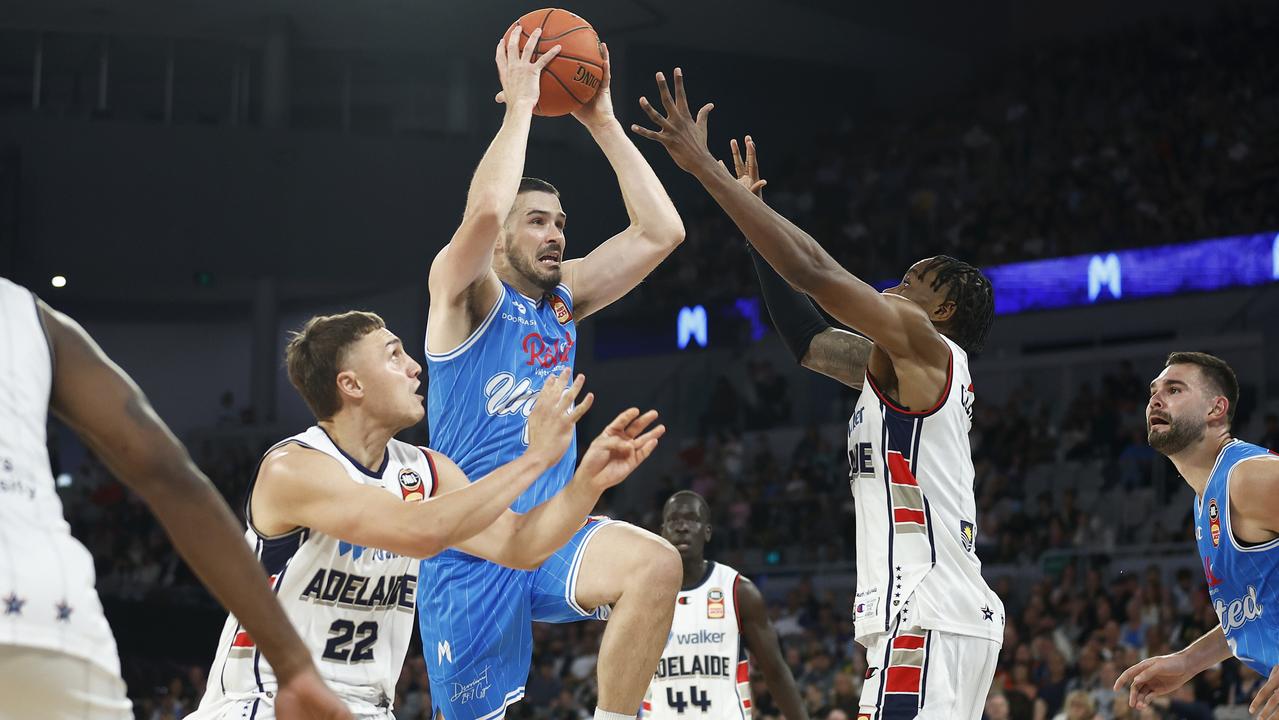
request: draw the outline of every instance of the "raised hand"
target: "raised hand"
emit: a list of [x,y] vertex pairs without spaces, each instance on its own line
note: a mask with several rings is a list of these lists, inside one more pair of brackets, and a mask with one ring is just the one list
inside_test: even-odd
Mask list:
[[583,400],[575,406],[574,402],[584,386],[585,376],[578,374],[571,386],[567,384],[572,370],[566,367],[548,377],[539,393],[527,422],[529,441],[527,453],[536,455],[548,462],[558,461],[565,453],[572,439],[575,425],[593,404],[594,395],[588,392]]
[[603,75],[600,86],[592,99],[577,110],[573,111],[572,115],[580,122],[589,129],[601,127],[613,123],[615,119],[611,97],[611,66],[607,43],[600,43],[603,60]]
[[1126,685],[1130,685],[1129,706],[1136,708],[1145,708],[1155,697],[1168,694],[1179,688],[1192,678],[1194,674],[1185,658],[1177,654],[1170,654],[1147,659],[1129,668],[1118,677],[1113,688],[1116,692]]
[[275,716],[281,720],[350,720],[352,716],[345,704],[325,686],[315,669],[310,669],[293,675],[279,684],[275,704]]
[[707,147],[707,122],[709,113],[714,107],[713,103],[708,103],[701,107],[694,118],[689,107],[681,68],[676,68],[674,72],[675,95],[672,96],[663,73],[656,74],[659,96],[667,116],[662,116],[644,96],[639,99],[641,107],[658,127],[657,132],[634,123],[631,128],[636,134],[662,144],[679,167],[690,173],[694,173],[709,164],[713,167],[716,162]]
[[581,478],[599,493],[620,483],[646,459],[651,455],[665,431],[665,425],[658,425],[646,431],[658,416],[656,409],[642,414],[635,408],[631,408],[618,415],[590,445],[579,464],[576,477]]
[[502,88],[495,98],[497,103],[507,103],[513,106],[524,103],[531,109],[536,103],[540,95],[540,79],[542,70],[561,51],[561,45],[556,45],[536,60],[532,58],[542,32],[540,28],[534,30],[521,51],[519,44],[522,29],[517,25],[497,44],[495,59]]
[[745,138],[746,153],[745,158],[741,156],[737,139],[730,140],[730,149],[734,165],[734,172],[739,183],[751,192],[762,197],[762,190],[767,184],[767,180],[761,180],[755,146],[752,137],[748,134]]
[[1275,665],[1272,669],[1268,679],[1259,690],[1249,706],[1249,713],[1254,715],[1259,720],[1279,720],[1279,665]]

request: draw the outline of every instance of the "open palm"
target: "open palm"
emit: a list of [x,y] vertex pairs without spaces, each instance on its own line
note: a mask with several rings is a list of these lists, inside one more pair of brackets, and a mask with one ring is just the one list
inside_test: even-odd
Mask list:
[[592,487],[602,491],[619,484],[645,460],[651,455],[666,427],[662,425],[647,429],[659,415],[654,409],[642,414],[635,408],[630,408],[617,416],[591,444],[584,455],[577,471]]

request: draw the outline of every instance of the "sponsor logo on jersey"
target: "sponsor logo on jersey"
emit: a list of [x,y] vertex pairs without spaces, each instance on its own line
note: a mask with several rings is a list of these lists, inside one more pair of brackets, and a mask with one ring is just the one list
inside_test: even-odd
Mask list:
[[1249,584],[1247,594],[1228,603],[1219,598],[1215,601],[1214,608],[1218,616],[1224,633],[1228,634],[1243,627],[1247,623],[1260,618],[1264,610],[1257,598],[1257,592],[1254,586]]
[[707,619],[721,619],[725,617],[725,609],[724,594],[721,588],[711,588],[707,594]]
[[1215,588],[1222,584],[1222,580],[1214,575],[1212,564],[1208,557],[1203,557],[1204,566],[1204,570],[1207,583],[1210,589]]
[[464,704],[473,700],[484,699],[491,684],[488,677],[490,667],[486,667],[475,680],[465,684],[455,682],[451,683],[452,687],[450,702]]
[[414,470],[410,468],[404,468],[400,470],[398,477],[402,496],[405,501],[420,501],[424,499],[424,495],[423,482],[421,476]]
[[668,645],[673,641],[678,645],[694,645],[720,643],[724,641],[726,634],[725,632],[717,632],[703,629],[694,632],[686,633],[679,633],[671,632],[668,636]]
[[1219,512],[1217,500],[1214,498],[1209,501],[1208,512],[1212,546],[1219,547],[1221,533]]
[[452,656],[451,647],[449,641],[442,641],[437,644],[437,664],[441,664],[446,658],[451,665],[454,662]]
[[525,335],[521,342],[521,349],[529,356],[525,364],[529,366],[537,366],[548,369],[560,364],[567,364],[571,362],[571,352],[574,345],[573,337],[570,333],[564,338],[547,338],[536,332]]
[[[537,326],[536,322],[525,317],[514,315],[508,312],[502,312],[501,317],[503,320],[526,326]],[[522,305],[520,310],[523,312]]]
[[512,300],[512,304],[521,315],[527,314],[527,310],[523,303],[522,303],[517,300]]
[[972,552],[974,548],[975,538],[975,527],[973,523],[965,520],[961,520],[960,525],[960,531],[961,541],[964,547],[967,552]]
[[964,409],[966,414],[971,422],[973,415],[973,407],[975,403],[975,395],[974,386],[971,381],[966,388],[961,385],[961,404]]
[[553,294],[549,296],[549,304],[555,314],[557,321],[562,325],[566,324],[573,319],[572,313],[565,302],[557,295]]
[[689,604],[691,597],[684,595],[678,596],[677,603],[679,605],[685,605]]

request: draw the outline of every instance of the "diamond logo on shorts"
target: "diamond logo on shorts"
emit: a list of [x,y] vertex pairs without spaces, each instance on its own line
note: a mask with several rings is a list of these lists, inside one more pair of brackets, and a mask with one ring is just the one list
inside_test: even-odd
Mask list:
[[456,682],[452,683],[452,690],[449,702],[461,704],[484,698],[491,684],[488,677],[490,667],[486,667],[480,675],[473,681],[464,685]]

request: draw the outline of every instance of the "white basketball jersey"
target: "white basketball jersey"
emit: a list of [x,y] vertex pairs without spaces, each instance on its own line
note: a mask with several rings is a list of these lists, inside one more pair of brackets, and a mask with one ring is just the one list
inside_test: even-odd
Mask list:
[[92,556],[70,533],[54,483],[46,443],[46,427],[53,375],[52,351],[32,292],[0,277],[0,645],[19,645],[58,651],[89,660],[118,677],[120,667],[116,646],[95,589],[95,574]]
[[741,636],[736,590],[740,574],[730,566],[708,561],[707,573],[696,587],[680,590],[668,640],[642,706],[642,718],[689,720],[693,718],[750,720],[752,710],[749,682],[749,664]]
[[889,631],[899,614],[908,625],[1003,641],[1003,603],[984,581],[975,551],[976,519],[973,466],[969,436],[974,395],[966,352],[946,338],[951,354],[946,392],[935,407],[917,412],[898,407],[879,390],[868,370],[860,398],[847,428],[852,492],[855,500],[857,585],[854,607],[856,637],[865,646],[875,635]]
[[[263,564],[274,591],[298,634],[310,649],[321,677],[356,712],[376,713],[389,710],[414,627],[415,595],[419,561],[378,549],[362,547],[304,528],[268,539],[255,532],[250,513],[246,538]],[[225,703],[272,698],[278,684],[271,668],[234,616],[228,616],[208,678],[206,693],[192,719],[214,717]],[[373,471],[362,467],[337,447],[322,428],[315,426],[272,447],[268,452],[291,442],[334,457],[353,482],[380,488],[413,503],[433,494],[437,485],[434,463],[426,450],[391,439],[381,470]]]

